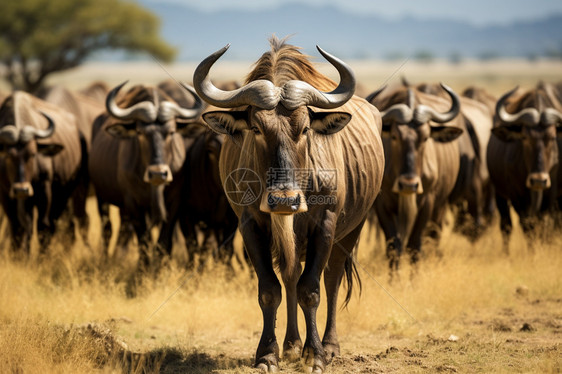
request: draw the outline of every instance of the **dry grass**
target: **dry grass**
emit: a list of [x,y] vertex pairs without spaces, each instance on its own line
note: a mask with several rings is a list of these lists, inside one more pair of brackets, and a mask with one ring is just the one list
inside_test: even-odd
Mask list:
[[[222,265],[201,273],[182,270],[174,261],[154,280],[145,278],[139,297],[131,299],[126,298],[123,285],[114,283],[112,270],[92,266],[95,257],[85,256],[88,252],[78,244],[72,251],[79,255],[65,255],[62,245],[54,245],[52,257],[39,262],[17,263],[5,258],[0,261],[0,291],[3,305],[0,309],[0,361],[4,370],[12,372],[131,372],[250,373],[254,354],[261,330],[261,314],[257,301],[257,280],[246,272],[232,273]],[[562,236],[557,234],[529,249],[520,231],[514,233],[509,257],[501,252],[501,239],[497,229],[492,229],[474,246],[462,237],[446,231],[439,250],[428,250],[415,276],[404,260],[399,280],[389,284],[383,248],[365,234],[359,249],[358,263],[364,287],[361,297],[356,294],[347,309],[340,310],[338,321],[342,354],[329,368],[332,373],[365,372],[425,372],[444,371],[477,372],[556,372],[562,368],[560,336],[562,332],[562,280],[560,276]],[[279,310],[277,336],[282,341],[286,319],[284,303]],[[281,369],[288,373],[301,368],[298,364],[282,363]],[[319,322],[322,327],[326,312],[322,303],[319,313]],[[458,336],[458,341],[448,341],[451,335]],[[304,323],[301,315],[300,327],[303,331]]]

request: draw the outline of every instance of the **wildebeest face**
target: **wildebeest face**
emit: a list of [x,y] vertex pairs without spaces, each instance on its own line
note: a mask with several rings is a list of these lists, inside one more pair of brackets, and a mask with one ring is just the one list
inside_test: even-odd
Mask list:
[[32,185],[32,181],[38,178],[38,162],[37,158],[41,155],[50,157],[59,153],[64,148],[60,145],[54,144],[39,144],[34,140],[24,143],[18,143],[10,146],[3,144],[0,145],[0,154],[4,159],[7,178],[10,184],[10,190],[9,194],[11,198],[22,199],[31,197],[34,193]]
[[[182,129],[201,113],[203,107],[202,103],[191,87],[184,85],[182,86],[193,95],[196,103],[193,108],[183,108],[173,101],[164,93],[155,88],[149,88],[142,86],[133,87],[122,100],[126,107],[118,106],[114,99],[125,82],[112,90],[107,96],[106,105],[107,111],[117,121],[105,127],[108,133],[118,138],[138,138],[140,161],[145,168],[143,178],[145,182],[158,186],[169,183],[173,180],[173,173],[179,171],[185,159],[185,148],[181,137],[184,133]],[[186,121],[175,121],[178,119]]]
[[[119,138],[137,138],[139,144],[141,161],[145,168],[143,179],[145,182],[156,186],[171,182],[173,179],[173,170],[178,172],[182,162],[185,158],[185,148],[180,146],[174,146],[174,138],[179,136],[176,132],[176,125],[175,121],[168,121],[165,123],[153,122],[155,123],[146,123],[139,121],[125,123],[116,123],[107,127],[107,131],[112,135]],[[182,161],[174,163],[174,159]],[[170,165],[173,166],[171,170]]]
[[299,180],[297,170],[306,170],[307,166],[306,162],[308,153],[307,138],[313,133],[328,135],[338,132],[351,120],[351,115],[344,112],[315,112],[305,106],[293,110],[289,110],[280,105],[273,110],[269,110],[250,107],[244,111],[219,111],[204,113],[203,118],[215,131],[233,136],[239,136],[244,130],[247,136],[254,136],[255,149],[260,161],[260,170],[255,171],[264,179],[266,186],[266,193],[262,196],[260,210],[267,213],[290,214],[307,211],[302,185],[309,181]]
[[551,187],[550,171],[558,163],[558,156],[557,135],[560,131],[562,120],[562,114],[554,108],[545,108],[544,101],[539,91],[527,93],[511,105],[513,106],[523,108],[512,114],[507,112],[505,105],[507,100],[517,89],[517,88],[503,95],[498,102],[496,108],[497,117],[501,121],[499,126],[493,128],[492,133],[501,140],[507,142],[520,141],[523,149],[524,168],[527,172],[526,187],[535,191],[541,191]]

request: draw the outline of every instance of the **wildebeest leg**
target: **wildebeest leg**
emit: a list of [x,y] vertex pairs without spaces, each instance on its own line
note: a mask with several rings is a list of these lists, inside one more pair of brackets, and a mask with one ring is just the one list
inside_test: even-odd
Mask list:
[[471,216],[473,220],[469,228],[468,232],[465,233],[470,240],[475,241],[480,235],[482,231],[483,202],[482,185],[481,178],[473,178],[470,190],[470,195],[468,199],[468,211]]
[[426,200],[424,203],[420,204],[417,217],[407,244],[407,249],[410,256],[410,262],[413,266],[413,271],[412,276],[416,271],[416,264],[418,263],[420,254],[422,247],[422,237],[429,221],[433,204]]
[[344,238],[334,244],[331,253],[327,266],[324,272],[324,280],[327,298],[327,320],[324,335],[322,342],[326,356],[326,362],[330,363],[335,356],[339,356],[340,350],[336,328],[336,318],[338,293],[342,278],[346,267],[346,262],[351,265],[352,257],[352,252],[363,226],[363,222]]
[[25,210],[25,204],[16,200],[10,199],[7,203],[3,205],[9,224],[11,235],[12,248],[16,253],[16,257],[25,256],[29,256],[30,248],[30,242],[31,234],[33,229],[31,225],[31,217],[24,212],[18,212],[18,204],[24,204],[20,207]]
[[384,207],[382,203],[378,202],[375,202],[375,207],[378,217],[384,217],[383,219],[379,219],[378,221],[384,233],[386,241],[386,254],[389,261],[389,276],[391,281],[398,270],[400,257],[402,250],[402,243],[398,236],[396,224],[395,214]]
[[501,217],[500,224],[501,234],[502,232],[503,251],[505,254],[509,254],[509,239],[512,229],[512,223],[510,215],[509,205],[507,200],[500,196],[496,194],[496,201],[497,207]]
[[[52,190],[50,184],[44,183],[36,191],[36,195],[34,198],[37,202],[37,232],[39,243],[39,248],[40,254],[44,254],[51,240],[55,230],[55,223],[51,218]],[[25,204],[28,204],[27,200]]]
[[154,260],[154,256],[149,253],[151,249],[151,241],[150,232],[147,227],[145,215],[141,213],[136,215],[133,221],[133,226],[138,240],[139,262],[140,269],[144,271],[149,270],[153,260]]
[[89,219],[88,215],[86,211],[86,202],[88,193],[89,183],[87,176],[82,176],[82,177],[72,196],[72,207],[74,216],[78,222],[78,227],[79,233],[84,244],[89,248],[88,233],[89,223]]
[[109,257],[108,248],[109,250],[109,245],[112,234],[112,227],[111,222],[109,216],[109,204],[104,202],[98,197],[98,212],[100,217],[101,223],[102,234],[103,256],[107,258]]
[[195,227],[187,217],[187,214],[186,216],[179,220],[181,230],[184,237],[187,253],[188,261],[188,266],[194,266],[193,262],[194,260],[194,254],[197,250],[198,245],[197,240],[197,236],[195,231]]
[[243,237],[245,246],[258,278],[259,305],[262,311],[263,319],[263,329],[256,353],[256,358],[255,365],[263,370],[270,371],[274,371],[278,368],[279,350],[275,334],[275,323],[277,310],[281,302],[281,286],[273,268],[269,236],[263,232],[256,222],[248,213],[244,213],[241,218],[239,228]]
[[325,352],[317,330],[316,318],[316,314],[320,299],[320,277],[325,268],[331,253],[332,248],[337,217],[332,211],[326,211],[325,215],[313,234],[309,238],[307,250],[305,267],[297,285],[297,294],[298,302],[304,313],[306,325],[306,337],[303,352],[304,365],[314,372],[323,372],[325,367],[326,361]]

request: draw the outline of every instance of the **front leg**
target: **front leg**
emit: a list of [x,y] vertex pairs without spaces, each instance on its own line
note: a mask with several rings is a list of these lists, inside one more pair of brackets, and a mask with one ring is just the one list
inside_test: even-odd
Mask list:
[[242,235],[246,249],[255,270],[258,280],[259,305],[262,311],[263,319],[263,329],[261,337],[256,353],[255,366],[265,371],[274,372],[278,370],[279,353],[279,349],[275,334],[275,323],[277,310],[281,302],[281,286],[274,271],[272,261],[269,233],[264,232],[250,212],[246,211],[241,215],[239,229]]
[[297,285],[297,294],[298,302],[302,309],[305,317],[306,327],[306,340],[304,345],[303,354],[304,364],[307,370],[310,370],[315,373],[323,373],[326,363],[326,354],[318,333],[316,321],[316,314],[320,299],[320,277],[327,264],[332,248],[337,217],[335,213],[330,211],[326,211],[322,220],[317,226],[313,234],[309,238],[307,250],[305,267],[302,275]]

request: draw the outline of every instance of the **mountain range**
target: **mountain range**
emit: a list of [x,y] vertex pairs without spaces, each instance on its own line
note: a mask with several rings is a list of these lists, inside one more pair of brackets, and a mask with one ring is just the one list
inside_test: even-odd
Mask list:
[[479,26],[458,20],[436,19],[421,19],[408,16],[398,19],[387,19],[373,15],[360,15],[346,12],[332,6],[313,6],[296,3],[290,3],[271,10],[248,11],[226,10],[206,12],[178,4],[152,0],[141,0],[140,4],[149,9],[161,18],[162,26],[161,32],[164,39],[178,48],[178,61],[200,60],[228,43],[233,45],[223,58],[234,60],[254,60],[269,48],[267,40],[273,33],[279,37],[291,35],[291,44],[301,46],[307,54],[314,54],[316,44],[342,58],[381,58],[426,56],[448,58],[478,57],[483,58],[504,57],[562,56],[562,14],[553,14],[541,19],[523,20],[506,25],[494,24]]

